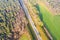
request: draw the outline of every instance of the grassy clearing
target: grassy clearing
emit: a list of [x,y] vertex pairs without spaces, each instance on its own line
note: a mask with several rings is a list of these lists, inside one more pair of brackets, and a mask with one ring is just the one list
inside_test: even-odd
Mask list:
[[[30,31],[30,26],[26,26],[25,30],[26,28],[26,32],[20,37],[20,40],[35,40],[35,38],[33,38],[33,34],[31,32],[33,31]],[[29,24],[28,23],[28,25],[29,25]]]
[[21,40],[29,40],[28,36],[25,34],[23,34],[20,39]]

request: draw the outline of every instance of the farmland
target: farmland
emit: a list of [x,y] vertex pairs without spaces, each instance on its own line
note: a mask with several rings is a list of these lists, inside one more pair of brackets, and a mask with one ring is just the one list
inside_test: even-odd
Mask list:
[[42,20],[48,30],[51,34],[54,40],[60,40],[60,31],[59,33],[60,27],[60,16],[58,15],[52,15],[52,12],[45,6],[47,5],[41,4],[40,4],[39,8],[40,6],[40,11],[42,15],[43,19],[44,20]]

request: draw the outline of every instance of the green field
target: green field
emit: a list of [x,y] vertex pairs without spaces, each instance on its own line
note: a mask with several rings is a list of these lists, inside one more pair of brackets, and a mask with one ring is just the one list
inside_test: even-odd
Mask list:
[[56,16],[52,15],[52,13],[51,12],[47,10],[45,6],[39,5],[40,12],[41,16],[39,17],[42,17],[42,20],[48,30],[52,36],[54,40],[60,40],[60,16],[58,15],[54,15]]

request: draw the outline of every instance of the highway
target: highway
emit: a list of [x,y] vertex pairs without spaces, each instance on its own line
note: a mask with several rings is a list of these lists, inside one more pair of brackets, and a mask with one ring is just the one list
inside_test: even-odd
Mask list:
[[42,40],[42,38],[41,38],[39,33],[37,29],[34,24],[34,22],[33,22],[31,17],[29,13],[27,8],[24,3],[23,0],[19,0],[19,2],[23,9],[25,13],[27,18],[28,18],[29,22],[31,25],[33,29],[33,31],[34,31],[37,38],[37,40]]

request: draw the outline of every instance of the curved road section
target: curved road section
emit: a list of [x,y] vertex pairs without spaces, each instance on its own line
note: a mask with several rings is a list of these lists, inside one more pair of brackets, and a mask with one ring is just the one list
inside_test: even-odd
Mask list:
[[42,38],[41,38],[39,33],[37,29],[34,24],[34,22],[33,22],[31,17],[27,9],[27,8],[24,3],[23,0],[19,0],[19,2],[23,9],[31,25],[33,29],[33,31],[34,31],[37,38],[37,40],[42,40]]

